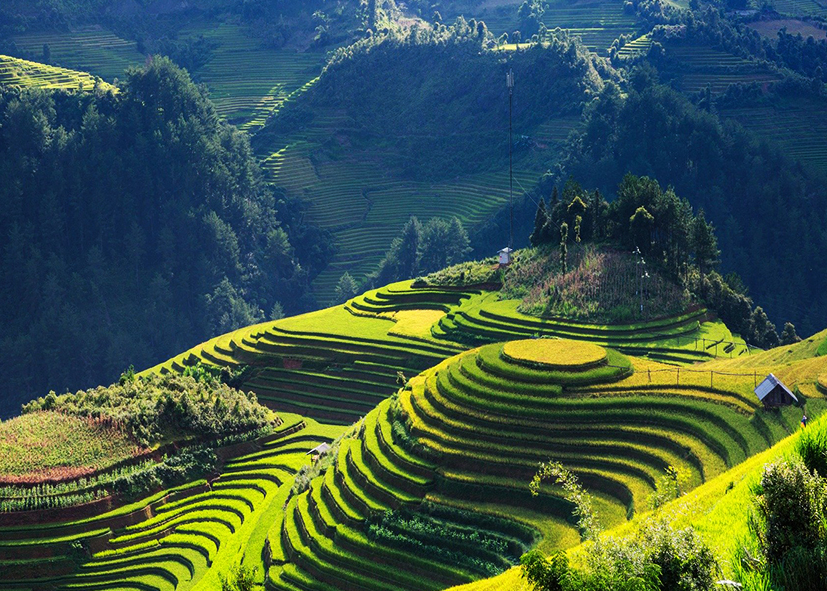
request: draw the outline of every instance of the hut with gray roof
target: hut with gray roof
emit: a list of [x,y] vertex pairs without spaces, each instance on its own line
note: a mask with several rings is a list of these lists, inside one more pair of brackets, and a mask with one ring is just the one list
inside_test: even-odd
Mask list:
[[755,388],[754,392],[765,408],[776,408],[782,406],[793,404],[798,404],[798,399],[775,375],[771,373]]

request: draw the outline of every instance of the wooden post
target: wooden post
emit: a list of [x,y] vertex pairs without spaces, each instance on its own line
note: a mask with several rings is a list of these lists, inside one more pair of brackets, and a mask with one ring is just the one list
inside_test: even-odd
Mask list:
[[710,371],[710,387],[713,387],[713,378],[714,372],[712,371]]
[[754,388],[757,387],[757,372],[755,371],[753,372],[754,382]]
[[679,385],[680,381],[680,368],[677,368],[676,373],[676,385]]
[[651,385],[651,367],[647,368],[648,376],[648,381]]

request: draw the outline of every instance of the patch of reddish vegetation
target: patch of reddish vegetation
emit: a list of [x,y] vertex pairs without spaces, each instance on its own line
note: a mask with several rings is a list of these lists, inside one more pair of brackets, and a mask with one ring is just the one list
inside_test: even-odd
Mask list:
[[33,485],[72,480],[88,476],[146,455],[150,451],[138,445],[121,424],[105,418],[79,417],[48,411],[43,411],[24,415],[0,424],[0,485]]

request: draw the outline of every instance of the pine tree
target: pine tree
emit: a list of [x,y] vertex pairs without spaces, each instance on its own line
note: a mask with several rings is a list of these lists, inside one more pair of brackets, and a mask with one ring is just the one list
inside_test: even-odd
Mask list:
[[536,246],[543,243],[544,234],[543,229],[547,222],[548,218],[545,201],[541,196],[536,212],[533,231],[529,238],[532,245]]
[[547,221],[541,233],[541,243],[553,243],[556,238],[556,235],[559,228],[559,219],[557,219],[556,215],[559,204],[559,195],[557,187],[554,185],[550,200],[546,209],[546,213]]
[[654,218],[647,210],[644,206],[639,206],[630,219],[630,228],[635,245],[644,253],[648,253],[651,242],[651,233],[654,223]]
[[416,217],[412,216],[403,228],[401,235],[397,253],[397,263],[398,267],[397,278],[402,279],[414,277],[418,272],[419,258],[422,236],[422,225]]
[[717,240],[714,233],[714,226],[706,221],[704,211],[701,209],[692,223],[691,240],[691,245],[695,255],[695,260],[701,273],[705,273],[715,268],[719,262],[719,258],[720,252],[717,246]]
[[358,285],[352,276],[346,270],[341,277],[335,289],[335,295],[337,303],[343,303],[355,296],[358,292]]
[[602,210],[605,204],[605,202],[600,191],[596,189],[593,194],[588,210],[588,218],[590,222],[591,238],[594,240],[599,240],[603,237],[604,230],[602,222]]
[[568,229],[568,224],[565,222],[563,222],[560,227],[560,232],[561,238],[559,247],[560,251],[560,261],[563,275],[567,273],[567,251]]
[[789,345],[794,344],[803,340],[797,335],[795,327],[792,323],[786,322],[783,330],[780,336],[780,345]]

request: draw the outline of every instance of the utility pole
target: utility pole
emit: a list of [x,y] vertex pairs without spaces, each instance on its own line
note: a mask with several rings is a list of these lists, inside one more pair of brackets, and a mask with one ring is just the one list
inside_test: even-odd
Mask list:
[[510,214],[510,222],[509,249],[513,249],[513,151],[512,128],[512,109],[513,99],[514,77],[513,70],[509,69],[507,76],[507,84],[509,95],[509,192]]

